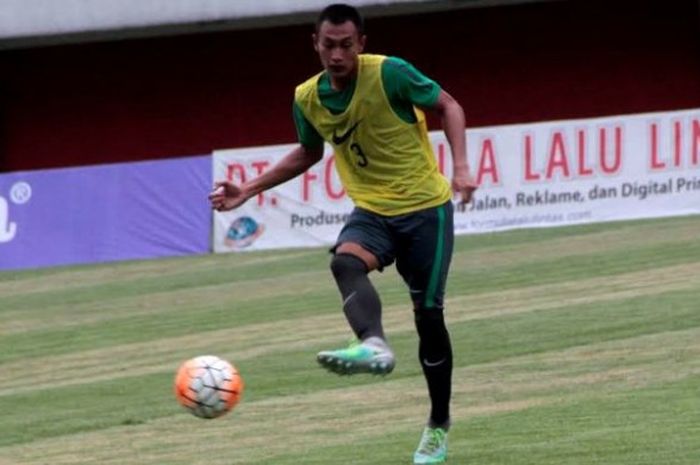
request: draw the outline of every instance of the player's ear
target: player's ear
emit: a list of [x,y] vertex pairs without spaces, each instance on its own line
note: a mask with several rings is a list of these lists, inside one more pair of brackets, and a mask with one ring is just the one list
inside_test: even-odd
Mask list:
[[318,38],[317,34],[313,33],[312,36],[313,46],[315,51],[317,52],[319,51],[318,46]]
[[365,35],[361,35],[358,40],[359,46],[359,51],[360,53],[364,50],[366,42],[367,36]]

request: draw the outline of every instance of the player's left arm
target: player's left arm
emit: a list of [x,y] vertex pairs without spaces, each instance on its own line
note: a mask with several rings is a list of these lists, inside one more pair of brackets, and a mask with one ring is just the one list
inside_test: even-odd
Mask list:
[[452,189],[459,197],[458,209],[464,209],[465,205],[471,201],[473,193],[477,187],[477,183],[471,175],[468,167],[466,153],[465,118],[464,112],[460,104],[434,81],[422,73],[409,63],[397,57],[388,57],[385,62],[383,70],[385,89],[389,89],[390,101],[401,102],[407,102],[424,110],[436,112],[439,116],[450,147],[453,161]]
[[467,161],[466,152],[465,117],[462,106],[445,90],[441,89],[433,106],[428,109],[435,111],[440,116],[443,129],[451,149],[453,164],[452,189],[460,197],[458,206],[462,209],[471,201],[474,192],[478,186],[469,169]]

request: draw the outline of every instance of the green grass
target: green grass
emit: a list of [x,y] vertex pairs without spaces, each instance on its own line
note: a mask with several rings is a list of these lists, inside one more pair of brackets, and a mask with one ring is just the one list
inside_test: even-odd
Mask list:
[[[399,359],[396,371],[386,378],[332,376],[316,367],[314,352],[344,343],[350,335],[330,273],[326,248],[197,257],[0,273],[0,464],[112,464],[117,465],[242,464],[281,465],[301,464],[408,464],[428,412],[425,385],[416,357],[417,343],[407,291],[393,268],[372,276],[383,300],[385,327]],[[647,464],[698,465],[700,454],[700,216],[519,231],[457,238],[448,288],[447,315],[455,352],[453,415],[449,463],[477,465]],[[198,420],[177,405],[172,395],[173,375],[181,360],[210,352],[232,360],[247,382],[243,401],[231,414],[214,421]]]

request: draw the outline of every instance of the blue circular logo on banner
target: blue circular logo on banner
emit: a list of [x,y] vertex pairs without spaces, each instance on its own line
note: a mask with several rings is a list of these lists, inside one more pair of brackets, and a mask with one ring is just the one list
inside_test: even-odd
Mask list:
[[231,247],[240,248],[246,247],[253,243],[264,231],[263,225],[258,223],[252,218],[248,216],[243,216],[234,220],[228,228],[225,240],[225,244]]

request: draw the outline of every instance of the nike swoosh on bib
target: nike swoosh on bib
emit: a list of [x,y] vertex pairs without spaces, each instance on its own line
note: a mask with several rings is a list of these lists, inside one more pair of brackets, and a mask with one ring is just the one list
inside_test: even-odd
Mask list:
[[338,145],[342,144],[347,141],[352,134],[360,123],[362,121],[359,120],[343,134],[339,135],[336,133],[336,129],[334,129],[332,139],[333,144]]

